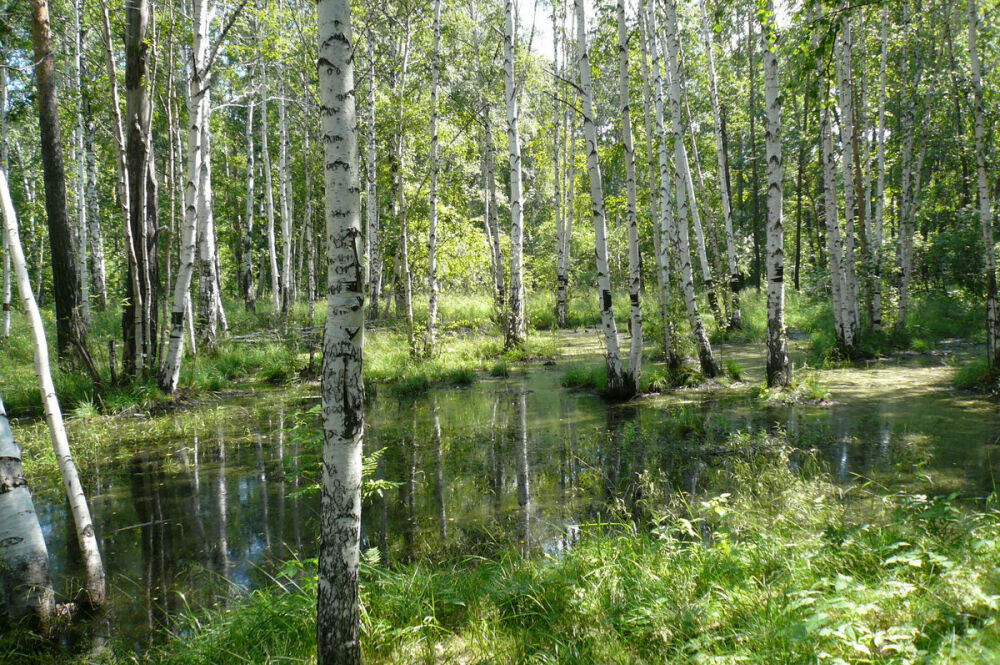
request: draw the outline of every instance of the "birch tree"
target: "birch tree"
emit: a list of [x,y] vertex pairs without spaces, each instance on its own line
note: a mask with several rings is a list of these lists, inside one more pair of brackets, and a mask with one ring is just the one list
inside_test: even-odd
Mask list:
[[32,289],[18,230],[18,225],[5,174],[0,168],[0,207],[3,213],[4,225],[20,295],[30,324],[34,349],[34,365],[52,445],[65,489],[81,555],[84,573],[84,587],[78,595],[78,601],[89,607],[100,607],[105,601],[105,574],[95,531],[85,493],[74,461],[51,374],[47,343],[42,320]]
[[886,159],[885,139],[886,121],[886,87],[887,74],[889,5],[883,5],[881,13],[881,40],[877,130],[876,139],[877,169],[873,229],[873,236],[870,240],[872,259],[872,272],[871,317],[873,330],[877,331],[882,329],[882,318],[883,314],[882,299],[881,259],[884,223]]
[[783,202],[783,161],[781,139],[781,107],[777,53],[777,35],[773,0],[768,0],[762,23],[764,43],[764,62],[766,125],[765,141],[767,158],[768,179],[767,202],[767,281],[768,333],[766,375],[768,386],[790,386],[792,377],[787,351],[784,310],[784,235],[782,210]]
[[515,77],[515,60],[514,56],[515,36],[513,0],[505,0],[504,64],[505,68],[504,91],[505,97],[510,174],[511,249],[509,308],[507,314],[506,344],[508,348],[522,345],[526,337],[522,210],[523,206],[520,138],[518,129],[519,117],[518,90]]
[[362,449],[364,429],[364,386],[362,376],[362,350],[364,334],[364,300],[361,263],[360,177],[358,170],[358,155],[350,3],[345,0],[318,0],[319,77],[324,154],[325,210],[327,250],[327,313],[324,343],[322,386],[324,429],[317,623],[318,665],[361,665],[359,580]]
[[984,97],[979,57],[977,47],[977,25],[979,18],[975,0],[968,0],[968,43],[972,74],[974,130],[980,222],[984,240],[987,293],[987,358],[991,371],[996,372],[1000,364],[1000,321],[998,317],[996,263],[996,254],[992,228],[993,214],[987,172],[984,109]]
[[709,22],[704,0],[699,0],[702,37],[705,46],[713,111],[714,133],[718,166],[718,174],[722,213],[725,227],[727,262],[730,277],[729,328],[739,329],[743,326],[739,292],[741,281],[738,268],[733,223],[733,216],[731,202],[731,193],[729,188],[727,154],[724,144],[724,130],[718,91],[711,26]]
[[367,34],[368,64],[368,108],[366,134],[366,159],[365,170],[367,183],[366,204],[366,253],[367,292],[370,298],[369,313],[371,317],[377,318],[379,313],[379,304],[382,288],[383,270],[379,229],[379,214],[377,180],[376,131],[376,97],[375,54],[375,39],[373,30],[369,27]]
[[641,378],[641,369],[643,344],[642,316],[640,299],[641,291],[641,264],[638,229],[635,160],[631,122],[628,31],[626,26],[625,7],[625,0],[618,0],[616,6],[618,30],[619,80],[619,99],[622,127],[622,135],[626,172],[626,193],[627,197],[626,220],[628,228],[630,322],[631,339],[628,372],[625,380],[632,384],[625,387],[632,393],[638,392]]
[[608,262],[607,232],[602,179],[598,155],[597,131],[594,118],[590,64],[586,34],[586,24],[584,0],[575,0],[577,31],[577,57],[579,72],[584,137],[591,198],[591,215],[594,228],[598,294],[600,302],[602,325],[605,341],[605,356],[607,372],[607,394],[617,397],[628,397],[635,393],[634,381],[625,374],[622,364],[615,320]]
[[688,191],[689,167],[684,139],[684,127],[682,110],[679,62],[679,32],[675,0],[666,0],[666,30],[665,37],[670,85],[670,99],[673,121],[673,126],[676,215],[673,233],[676,246],[676,267],[699,357],[702,372],[707,378],[718,375],[718,365],[699,312],[695,293],[688,227],[689,208]]
[[429,356],[433,353],[436,343],[436,331],[438,308],[437,251],[438,199],[438,184],[440,168],[440,161],[438,131],[438,103],[440,72],[441,12],[441,0],[433,0],[433,39],[431,105],[431,162],[428,240],[428,315],[425,344],[425,355]]

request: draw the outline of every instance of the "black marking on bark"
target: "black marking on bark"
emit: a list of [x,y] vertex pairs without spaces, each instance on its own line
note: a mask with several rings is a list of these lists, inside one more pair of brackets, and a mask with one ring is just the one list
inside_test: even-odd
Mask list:
[[602,293],[602,299],[603,307],[606,311],[612,309],[612,293],[608,290],[603,290]]

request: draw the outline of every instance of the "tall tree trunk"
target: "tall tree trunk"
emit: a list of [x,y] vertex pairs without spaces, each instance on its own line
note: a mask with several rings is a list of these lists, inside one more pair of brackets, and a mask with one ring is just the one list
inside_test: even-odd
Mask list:
[[370,27],[367,34],[368,52],[368,105],[366,147],[367,151],[366,168],[367,189],[366,204],[366,255],[369,259],[366,263],[366,283],[370,297],[369,314],[373,319],[378,317],[383,278],[383,265],[379,232],[379,209],[377,185],[376,124],[376,92],[374,32]]
[[566,62],[560,63],[560,36],[559,3],[553,2],[552,13],[553,48],[553,148],[554,200],[556,227],[557,261],[556,268],[556,303],[555,307],[556,325],[561,328],[566,325],[568,306],[568,271],[563,272],[564,253],[566,237],[566,223],[568,214],[563,204],[563,193],[562,182],[563,172],[561,160],[567,131],[566,124],[566,113],[558,95],[561,82],[561,72],[566,66]]
[[[126,107],[125,125],[127,129],[126,146],[127,183],[130,204],[126,238],[129,243],[129,261],[135,256],[135,267],[129,270],[126,295],[128,300],[123,313],[123,327],[125,346],[123,362],[127,372],[135,376],[145,372],[155,354],[154,344],[156,339],[153,317],[155,312],[157,259],[155,241],[155,212],[157,203],[154,189],[150,189],[150,177],[153,172],[151,134],[151,108],[148,84],[149,74],[149,40],[152,17],[152,6],[149,0],[139,0],[126,7],[126,75],[125,79]],[[152,214],[154,224],[151,230],[149,223]]]
[[42,633],[46,632],[54,610],[54,597],[49,574],[49,557],[42,531],[22,465],[21,451],[13,437],[2,401],[0,400],[0,500],[0,542],[5,543],[0,549],[0,561],[3,565],[0,577],[0,595],[7,618],[17,622],[26,620]]
[[[251,99],[248,104],[246,130],[246,153],[247,157],[245,213],[241,259],[241,285],[243,292],[244,306],[247,312],[254,312],[256,308],[253,271],[253,239],[254,225],[255,179],[256,164],[255,159],[254,130],[253,132],[255,104]],[[249,75],[248,86],[253,87],[253,67],[248,70]]]
[[885,175],[886,171],[885,156],[886,81],[887,77],[889,5],[883,5],[881,15],[881,44],[879,86],[878,119],[876,142],[877,146],[877,169],[873,237],[871,241],[872,265],[872,328],[877,331],[882,329],[882,298],[881,259],[884,223],[885,199]]
[[59,120],[53,45],[47,0],[31,0],[32,32],[37,90],[37,102],[41,139],[41,149],[50,250],[52,258],[53,282],[56,310],[58,356],[65,357],[75,348],[82,350],[86,336],[86,325],[82,318],[81,290],[73,254],[73,240],[67,212],[65,173]]
[[361,231],[357,137],[350,4],[344,0],[319,0],[318,5],[319,73],[324,152],[325,210],[327,246],[327,306],[322,383],[324,431],[317,625],[318,665],[357,665],[361,664],[359,578],[362,464],[362,445],[364,430],[364,386],[362,376],[362,351],[364,332],[364,301],[360,245]]
[[85,96],[83,78],[82,52],[85,33],[81,26],[82,0],[74,0],[73,24],[74,44],[72,67],[77,99],[76,123],[74,135],[76,166],[77,166],[76,197],[78,222],[74,236],[76,243],[74,250],[80,287],[81,318],[85,326],[89,328],[91,324],[90,291],[90,280],[88,266],[89,227],[88,222],[88,208],[86,199],[87,179],[83,106]]
[[[397,287],[396,292],[397,316],[401,306],[405,322],[408,340],[408,347],[411,355],[417,355],[412,298],[412,277],[409,258],[408,211],[405,188],[405,144],[406,132],[404,110],[406,99],[406,80],[409,62],[411,36],[408,23],[401,45],[402,60],[395,87],[396,97],[396,128],[395,159],[393,163],[395,192],[394,211],[399,225],[400,235],[397,260],[395,266]],[[403,299],[398,298],[401,292]]]
[[262,92],[261,107],[261,148],[265,180],[265,194],[267,218],[267,236],[272,302],[273,309],[276,314],[281,312],[281,274],[278,267],[274,214],[273,177],[268,140],[269,136],[269,127],[267,109],[268,94],[267,87],[267,66],[263,65],[261,69],[261,88]]
[[[84,586],[79,595],[79,602],[91,607],[98,607],[105,602],[105,574],[89,508],[70,448],[50,369],[47,343],[41,317],[32,290],[19,235],[17,221],[5,173],[0,169],[0,206],[3,212],[4,223],[20,293],[31,327],[34,346],[34,364],[54,451],[63,481],[75,527],[77,540],[82,557],[85,578]],[[38,17],[38,4],[34,8]]]
[[591,205],[591,214],[594,227],[598,294],[600,301],[602,324],[605,341],[605,354],[607,373],[607,391],[609,395],[624,398],[630,397],[635,391],[635,385],[630,386],[622,365],[614,313],[608,261],[608,246],[602,178],[599,164],[597,134],[593,111],[591,74],[586,32],[584,0],[575,0],[577,35],[578,61],[585,147],[590,185]]
[[438,102],[440,70],[441,12],[441,0],[433,0],[433,37],[431,111],[431,166],[428,241],[428,288],[429,294],[427,323],[425,345],[425,355],[429,356],[433,354],[436,343],[436,330],[438,310],[437,247],[438,199],[438,184],[440,165],[438,130]]
[[728,175],[729,169],[724,137],[725,133],[719,98],[713,46],[712,32],[705,5],[705,0],[699,0],[702,35],[706,50],[712,104],[721,204],[725,227],[727,258],[731,294],[729,327],[733,329],[739,329],[743,326],[739,292],[741,281],[738,268],[733,223],[733,217],[731,201],[731,192]]
[[514,0],[505,0],[504,62],[505,66],[505,78],[504,91],[505,95],[510,174],[511,248],[510,287],[506,342],[508,348],[522,345],[526,336],[524,271],[523,260],[523,206],[520,138],[518,129],[519,113],[518,90],[515,77],[515,55]]
[[748,114],[749,120],[749,153],[751,160],[753,213],[752,234],[754,258],[753,275],[754,282],[758,292],[761,285],[761,276],[762,270],[760,228],[761,224],[759,171],[758,167],[756,135],[756,92],[757,88],[754,67],[755,41],[753,33],[754,22],[752,16],[748,20],[747,59],[747,67],[748,85],[750,93]]
[[[11,285],[12,281],[10,252],[5,230],[0,235],[0,248],[3,252],[2,285],[2,321],[0,321],[0,337],[6,339],[10,336],[12,303],[11,299]],[[0,52],[0,169],[5,175],[9,172],[8,127],[7,109],[8,105],[8,77],[4,55]]]
[[782,214],[783,196],[783,161],[781,139],[781,104],[779,86],[778,62],[776,53],[778,37],[775,24],[774,0],[767,0],[767,11],[762,26],[764,45],[765,102],[767,118],[765,139],[768,171],[767,211],[768,215],[767,226],[768,335],[766,372],[768,386],[790,386],[792,378],[787,349],[784,309],[784,234]]
[[642,0],[642,8],[648,19],[648,44],[643,46],[652,54],[652,67],[654,74],[655,123],[658,139],[658,161],[659,179],[658,183],[659,217],[654,224],[655,228],[654,233],[659,238],[657,258],[660,312],[664,335],[664,351],[668,366],[679,369],[683,361],[680,343],[674,325],[672,314],[672,303],[673,297],[670,271],[671,229],[674,223],[673,216],[673,203],[670,197],[670,171],[667,140],[664,118],[664,99],[663,70],[660,63],[660,50],[656,43],[658,32],[655,6],[646,13],[645,0]]
[[279,162],[280,176],[279,202],[281,207],[282,247],[281,313],[286,319],[292,304],[294,286],[293,243],[292,221],[293,215],[293,197],[291,177],[291,167],[289,161],[289,135],[284,86],[281,84],[279,98],[279,118],[280,140]]
[[996,372],[1000,364],[1000,322],[998,318],[996,260],[995,246],[992,229],[992,207],[987,177],[984,113],[984,98],[977,44],[977,25],[979,18],[975,0],[968,0],[968,38],[973,87],[973,109],[979,207],[980,220],[984,239],[987,291],[987,360],[992,371]]
[[688,198],[690,174],[684,138],[684,127],[682,110],[679,62],[679,42],[680,34],[677,20],[676,0],[666,0],[666,54],[670,79],[670,98],[673,121],[674,158],[677,214],[674,226],[674,236],[676,247],[676,267],[700,361],[703,374],[709,378],[718,375],[718,366],[699,312],[695,292],[688,228],[689,206]]
[[856,332],[859,328],[860,315],[855,243],[856,245],[855,218],[856,193],[852,165],[854,134],[852,48],[849,5],[845,2],[842,8],[841,28],[835,48],[838,74],[838,89],[840,105],[841,155],[841,170],[845,204],[844,219],[844,261],[846,284],[847,288],[844,294],[847,300],[849,323]]
[[619,101],[622,117],[622,139],[626,169],[626,191],[627,197],[626,220],[628,227],[629,284],[631,341],[628,370],[624,377],[627,392],[638,393],[640,384],[643,344],[642,315],[640,299],[641,283],[641,262],[638,233],[635,159],[632,134],[629,83],[628,33],[625,15],[625,0],[618,0],[616,8],[618,28],[619,76]]
[[91,105],[90,96],[86,95],[84,99],[84,115],[86,124],[84,138],[87,177],[86,194],[89,227],[88,236],[90,255],[90,274],[93,290],[97,298],[97,307],[101,312],[107,308],[108,299],[106,269],[103,234],[100,218],[95,140],[96,124]]
[[200,211],[204,205],[199,186],[201,174],[201,163],[205,155],[203,141],[205,136],[201,125],[208,121],[205,99],[208,91],[206,66],[208,39],[208,0],[195,0],[193,22],[193,40],[191,69],[188,84],[188,122],[187,181],[185,187],[185,214],[179,253],[180,260],[174,287],[171,311],[170,332],[167,351],[161,370],[160,385],[165,392],[172,393],[176,390],[180,375],[186,314],[190,324],[190,287],[195,261],[196,239],[199,223]]

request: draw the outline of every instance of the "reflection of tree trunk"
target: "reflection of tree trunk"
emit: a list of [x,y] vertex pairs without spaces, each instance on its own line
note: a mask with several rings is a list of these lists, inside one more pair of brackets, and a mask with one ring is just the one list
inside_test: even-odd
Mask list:
[[406,472],[406,477],[401,485],[401,501],[404,514],[403,539],[403,561],[412,561],[415,557],[415,545],[416,527],[415,504],[417,460],[416,435],[416,418],[414,413],[411,428],[411,435],[404,444]]
[[193,453],[190,460],[186,450],[182,450],[180,454],[181,462],[185,468],[189,470],[190,493],[188,497],[190,514],[194,525],[194,535],[201,555],[204,556],[208,550],[207,536],[201,512],[200,497],[200,476],[199,441],[197,435],[194,439]]
[[490,432],[490,486],[493,497],[493,505],[495,513],[499,512],[502,502],[503,471],[501,445],[501,438],[498,434],[506,429],[499,425],[497,421],[499,401],[499,395],[494,400]]
[[272,546],[269,513],[268,486],[266,468],[265,470],[263,451],[262,438],[259,433],[256,437],[256,453],[262,504],[262,512],[263,532],[266,549],[270,550]]
[[519,393],[517,405],[518,411],[515,422],[516,457],[517,469],[516,473],[521,532],[520,539],[524,552],[530,551],[530,514],[531,510],[530,491],[526,405],[526,394],[523,390]]
[[226,485],[226,442],[220,435],[218,442],[218,467],[214,484],[214,493],[217,515],[217,530],[215,548],[216,561],[222,580],[229,582],[229,563],[227,534],[228,528],[228,497]]
[[445,497],[445,488],[443,458],[443,444],[439,414],[439,407],[435,397],[433,408],[433,421],[435,446],[436,480],[436,499],[438,510],[441,537],[443,542],[447,542],[447,519]]
[[163,476],[160,463],[151,459],[148,454],[140,454],[133,458],[131,472],[131,497],[140,528],[141,552],[148,633],[150,637],[157,628],[164,625],[167,617],[164,596],[167,585],[165,561],[167,542],[158,488],[163,486]]

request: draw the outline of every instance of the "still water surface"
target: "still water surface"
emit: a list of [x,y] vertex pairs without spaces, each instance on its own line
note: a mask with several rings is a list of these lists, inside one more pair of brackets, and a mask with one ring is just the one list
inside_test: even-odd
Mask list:
[[[781,428],[800,445],[818,448],[842,483],[858,476],[896,478],[926,475],[923,488],[981,495],[993,490],[1000,422],[997,404],[951,390],[947,356],[923,356],[822,373],[835,402],[828,405],[764,405],[748,398],[693,391],[610,406],[592,394],[560,387],[564,365],[530,368],[505,379],[485,379],[468,388],[438,389],[416,398],[378,397],[369,407],[365,454],[382,449],[374,477],[392,484],[364,501],[363,545],[381,549],[383,561],[432,560],[460,553],[490,554],[511,548],[554,554],[572,544],[581,525],[607,519],[611,503],[630,496],[636,476],[649,469],[660,471],[678,487],[693,492],[712,491],[698,484],[703,461],[677,453],[688,429],[703,429],[722,438],[727,431]],[[109,575],[109,612],[101,626],[139,651],[163,639],[181,612],[228,605],[252,589],[273,582],[282,561],[316,556],[318,494],[313,490],[319,461],[314,427],[294,428],[298,414],[318,402],[314,387],[286,389],[226,398],[213,405],[147,419],[124,419],[115,431],[124,449],[145,451],[92,470],[89,480],[91,504]],[[39,492],[38,507],[50,549],[54,580],[63,580],[78,569],[68,511],[58,492]],[[723,352],[741,359],[754,381],[759,370],[756,349],[732,347]],[[678,418],[691,424],[688,428],[667,425]]]

